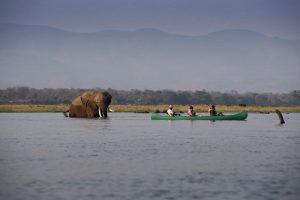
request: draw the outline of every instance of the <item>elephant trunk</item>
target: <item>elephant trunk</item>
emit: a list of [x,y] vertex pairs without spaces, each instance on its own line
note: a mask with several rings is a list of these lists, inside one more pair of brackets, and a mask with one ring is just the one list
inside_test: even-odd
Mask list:
[[107,118],[107,111],[102,114],[104,114],[104,118]]
[[108,114],[107,116],[108,109],[107,111],[107,107],[103,107],[105,108],[101,109],[102,111],[102,116],[103,118],[107,118]]

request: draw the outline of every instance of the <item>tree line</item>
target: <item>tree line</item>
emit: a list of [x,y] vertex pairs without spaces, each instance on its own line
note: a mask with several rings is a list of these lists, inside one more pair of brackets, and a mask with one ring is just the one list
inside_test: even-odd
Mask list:
[[[227,92],[220,92],[203,90],[189,91],[159,90],[117,90],[109,88],[110,89],[105,89],[113,96],[112,104],[116,104],[125,105],[129,104],[140,105],[156,105],[175,104],[186,105],[207,104],[230,105],[240,105],[263,106],[300,106],[300,90],[292,91],[288,93],[257,93],[253,92],[239,93],[235,91]],[[10,88],[0,90],[0,104],[6,104],[10,103],[15,104],[43,104],[47,105],[64,104],[69,104],[77,96],[88,90],[99,91],[105,91],[101,88],[86,89],[74,88],[71,89],[63,88],[54,89],[50,88],[38,89],[26,87],[12,87]]]

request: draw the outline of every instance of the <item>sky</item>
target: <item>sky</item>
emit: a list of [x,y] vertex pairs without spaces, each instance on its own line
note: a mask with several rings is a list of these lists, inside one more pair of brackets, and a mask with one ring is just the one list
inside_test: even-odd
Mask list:
[[[198,47],[203,50],[190,59],[191,52],[183,52],[182,55],[175,54],[183,49],[172,49],[174,54],[162,50],[169,48],[157,45],[151,53],[144,46],[139,44],[143,49],[132,49],[132,52],[128,52],[128,46],[124,46],[125,52],[118,52],[120,46],[116,45],[112,52],[102,51],[102,45],[94,51],[93,46],[83,49],[89,44],[83,44],[76,49],[72,48],[76,44],[69,43],[70,52],[64,48],[63,44],[59,44],[62,52],[45,53],[38,49],[38,45],[26,46],[13,39],[12,45],[7,47],[7,38],[0,38],[0,82],[0,88],[19,86],[40,87],[111,87],[115,89],[144,89],[194,89],[225,90],[276,92],[287,92],[291,90],[299,89],[300,81],[297,76],[300,72],[300,57],[299,53],[300,45],[300,0],[0,0],[0,24],[15,24],[48,26],[68,31],[86,33],[113,30],[134,31],[146,28],[158,29],[164,32],[189,36],[206,35],[210,33],[225,30],[248,30],[263,34],[272,39],[279,49],[265,48],[258,44],[256,49],[247,54],[253,46],[251,42],[244,46],[244,41],[236,41],[235,45],[239,46],[243,51],[227,51],[227,45],[218,44],[220,48],[210,53],[208,47]],[[100,82],[98,76],[84,80],[80,78],[86,68],[95,68],[102,71],[109,67],[112,73],[117,72],[114,79],[107,77]],[[152,80],[145,81],[153,71],[153,66],[166,73],[175,80],[176,84],[171,84],[163,78],[157,81],[157,86],[149,84]],[[59,82],[57,76],[58,68],[67,71],[76,67],[77,71],[69,78],[70,83]],[[181,84],[177,81],[182,79],[182,71],[187,65],[191,71],[199,71],[199,74],[193,73],[194,85],[183,80]],[[43,77],[41,81],[30,72],[25,76],[26,70],[40,67],[53,76]],[[217,79],[225,79],[223,85],[200,73],[209,70],[218,75]],[[51,50],[52,39],[43,49]],[[134,79],[130,73],[130,70],[139,72]],[[276,43],[276,38],[287,39],[282,43]],[[232,77],[245,78],[244,82],[236,80]],[[269,84],[265,84],[265,75],[268,76]],[[245,69],[250,70],[250,74],[244,73]],[[58,41],[53,36],[53,44]],[[137,51],[142,56],[135,56]],[[165,53],[156,55],[157,51]],[[61,76],[62,81],[66,76]],[[79,78],[83,82],[78,82]],[[265,55],[266,51],[270,53]]]
[[0,23],[11,23],[35,25],[46,25],[71,31],[84,32],[95,32],[109,29],[126,30],[135,30],[143,28],[156,28],[167,32],[190,35],[199,35],[226,29],[244,29],[256,31],[269,35],[290,39],[300,39],[300,0],[0,0]]

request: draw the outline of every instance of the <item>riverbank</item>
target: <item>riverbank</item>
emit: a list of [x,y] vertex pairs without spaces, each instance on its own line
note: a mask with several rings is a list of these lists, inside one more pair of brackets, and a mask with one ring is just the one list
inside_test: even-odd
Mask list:
[[[244,107],[240,106],[229,106],[217,105],[216,108],[218,112],[234,112],[245,111],[257,113],[266,113],[275,112],[275,109],[277,109],[284,113],[300,113],[300,106],[282,106],[276,107],[270,106],[266,107],[258,106],[248,106]],[[4,113],[19,112],[62,112],[68,110],[68,105],[24,105],[8,104],[0,105],[0,112]],[[168,107],[168,105],[111,105],[111,109],[115,112],[134,112],[138,113],[159,112],[164,112]],[[207,112],[208,105],[193,105],[195,112]],[[188,109],[188,105],[173,105],[175,112],[184,112]]]

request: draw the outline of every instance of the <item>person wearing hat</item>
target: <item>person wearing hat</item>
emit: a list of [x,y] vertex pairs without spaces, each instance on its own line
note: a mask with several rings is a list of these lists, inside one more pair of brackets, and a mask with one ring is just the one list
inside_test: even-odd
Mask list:
[[188,116],[192,117],[195,116],[196,116],[196,112],[193,110],[193,106],[190,106],[187,112]]
[[173,107],[174,106],[170,105],[168,111],[167,109],[167,114],[170,116],[175,116],[175,113],[173,111]]

